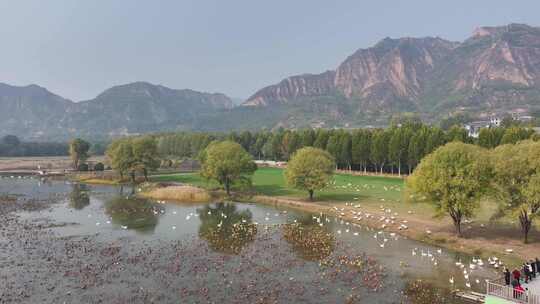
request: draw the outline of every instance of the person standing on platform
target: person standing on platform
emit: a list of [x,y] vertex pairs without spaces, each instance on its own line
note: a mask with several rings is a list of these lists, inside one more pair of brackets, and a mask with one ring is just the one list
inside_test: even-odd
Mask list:
[[504,272],[505,283],[508,287],[510,285],[511,279],[511,274],[508,268],[505,267]]

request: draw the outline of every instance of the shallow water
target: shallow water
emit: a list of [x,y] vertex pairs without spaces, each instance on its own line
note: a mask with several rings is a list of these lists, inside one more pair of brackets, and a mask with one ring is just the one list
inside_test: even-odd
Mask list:
[[[349,223],[340,219],[264,205],[240,203],[188,204],[158,202],[134,198],[132,187],[93,186],[61,181],[44,182],[38,179],[20,178],[1,178],[0,183],[0,194],[20,195],[26,198],[54,199],[60,202],[45,210],[19,213],[21,219],[50,225],[50,230],[60,237],[95,236],[96,242],[110,243],[119,240],[127,240],[130,247],[142,249],[149,244],[176,244],[177,259],[161,261],[167,268],[173,267],[175,276],[167,279],[181,293],[177,298],[192,302],[251,302],[265,292],[265,297],[281,303],[291,302],[316,303],[342,302],[354,295],[360,297],[362,303],[400,303],[405,285],[419,279],[429,283],[442,292],[451,288],[468,289],[466,282],[470,283],[473,290],[481,291],[485,289],[484,279],[494,276],[494,270],[488,266],[468,270],[471,257],[451,252],[392,234]],[[141,288],[155,284],[143,276],[130,278],[138,282]],[[455,264],[459,261],[468,266],[463,269]],[[464,269],[470,278],[465,280]],[[449,282],[450,278],[454,278],[454,285]],[[238,294],[236,299],[230,292]]]

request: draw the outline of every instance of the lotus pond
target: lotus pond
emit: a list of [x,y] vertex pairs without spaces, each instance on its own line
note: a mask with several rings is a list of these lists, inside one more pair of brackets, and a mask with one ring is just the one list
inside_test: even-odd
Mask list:
[[1,212],[0,257],[0,298],[7,303],[158,303],[457,303],[448,295],[451,289],[485,290],[485,279],[494,277],[495,271],[489,265],[470,267],[474,258],[345,221],[339,218],[265,205],[232,202],[205,204],[194,204],[154,201],[136,198],[132,187],[93,186],[63,181],[48,181],[32,178],[2,177],[0,181]]

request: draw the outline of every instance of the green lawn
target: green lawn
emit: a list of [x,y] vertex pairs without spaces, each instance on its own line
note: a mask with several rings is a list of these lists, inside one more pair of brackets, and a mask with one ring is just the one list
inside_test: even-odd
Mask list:
[[[407,213],[410,209],[415,214],[428,220],[433,220],[434,210],[432,205],[425,203],[408,203],[403,199],[404,183],[403,179],[385,177],[369,176],[358,176],[343,174],[335,174],[333,183],[326,189],[315,193],[315,203],[325,204],[329,202],[349,202],[360,203],[377,211],[380,205],[400,213]],[[274,196],[280,196],[307,199],[307,193],[286,186],[283,174],[283,169],[275,168],[259,168],[253,176],[253,185],[255,192],[263,195]],[[207,182],[196,173],[156,175],[150,177],[152,181],[175,182],[180,182],[211,189],[219,188],[216,182]],[[483,200],[480,208],[476,214],[475,220],[486,224],[497,208],[497,203],[487,200]],[[510,222],[517,220],[513,218],[504,218],[497,223],[501,227],[507,225],[516,226]],[[535,226],[540,227],[538,220]]]
[[[334,183],[322,191],[314,193],[318,201],[340,201],[344,202],[363,201],[367,201],[396,202],[401,200],[401,195],[404,183],[402,179],[383,177],[361,176],[356,176],[344,174],[336,174],[334,178]],[[307,197],[307,193],[286,186],[283,174],[283,169],[275,168],[259,168],[253,176],[253,187],[256,192],[264,195],[273,196],[283,196],[303,198]],[[218,186],[215,182],[208,182],[201,178],[198,173],[156,175],[151,177],[152,181],[162,182],[169,181],[180,182],[208,188],[214,188]]]

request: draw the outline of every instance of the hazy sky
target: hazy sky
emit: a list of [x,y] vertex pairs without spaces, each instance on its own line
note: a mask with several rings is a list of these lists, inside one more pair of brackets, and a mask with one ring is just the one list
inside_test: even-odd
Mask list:
[[470,35],[475,27],[485,25],[502,25],[514,22],[540,26],[540,0],[396,0],[392,1],[336,0],[154,0],[150,1],[120,0],[0,0],[0,82],[17,85],[38,84],[62,96],[76,101],[92,98],[110,86],[141,80],[176,88],[187,88],[211,92],[222,92],[234,97],[247,97],[258,89],[292,75],[302,73],[317,73],[334,68],[357,49],[369,47],[384,37],[421,36],[438,36],[452,40],[462,40]]

